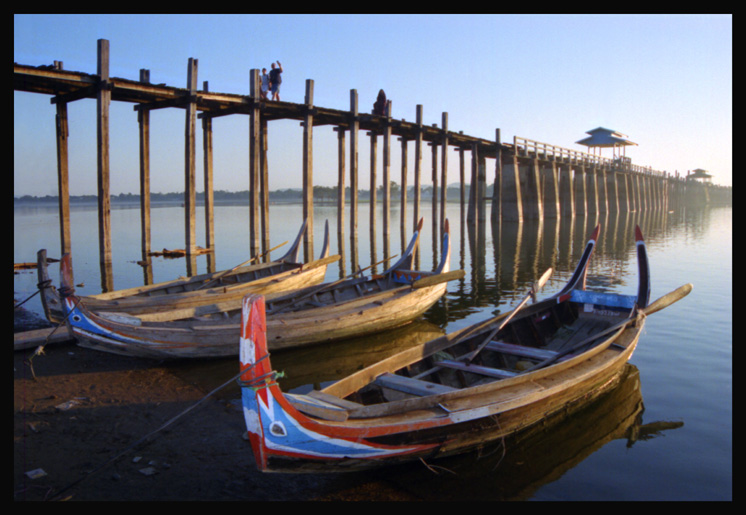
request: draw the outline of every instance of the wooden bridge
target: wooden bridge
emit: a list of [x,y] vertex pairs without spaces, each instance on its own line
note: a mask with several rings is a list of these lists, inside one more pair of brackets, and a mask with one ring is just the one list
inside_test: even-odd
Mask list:
[[[683,200],[688,189],[705,187],[680,177],[638,166],[625,159],[611,159],[514,136],[512,143],[502,142],[499,128],[492,141],[449,130],[447,113],[443,113],[441,127],[423,125],[423,106],[417,105],[415,122],[392,119],[390,100],[383,116],[359,112],[357,90],[351,90],[349,112],[314,106],[314,81],[306,80],[304,104],[261,100],[259,70],[251,70],[250,95],[209,92],[207,80],[200,91],[197,86],[198,60],[188,59],[186,88],[151,84],[148,70],[141,70],[139,80],[109,77],[109,41],[98,40],[97,74],[64,70],[61,61],[49,66],[33,67],[14,63],[14,90],[51,95],[56,114],[61,253],[71,252],[70,234],[67,139],[68,131],[67,104],[84,98],[97,99],[97,162],[100,259],[104,292],[112,287],[109,173],[109,108],[111,101],[131,102],[138,115],[140,143],[140,186],[143,260],[150,251],[150,111],[174,107],[185,110],[185,247],[189,256],[194,256],[196,248],[196,121],[202,120],[202,132],[207,248],[214,246],[212,139],[212,119],[220,116],[249,115],[250,251],[253,256],[269,249],[267,134],[268,122],[280,119],[298,119],[303,127],[303,215],[310,221],[304,244],[307,259],[313,254],[313,127],[330,124],[338,134],[338,230],[341,242],[344,231],[345,182],[349,174],[350,197],[350,237],[356,249],[358,216],[358,163],[360,131],[366,131],[371,143],[371,204],[376,204],[376,146],[381,135],[383,148],[382,175],[384,254],[388,255],[391,168],[394,135],[401,141],[401,222],[403,234],[406,223],[408,142],[414,141],[414,226],[420,218],[424,144],[430,145],[432,154],[433,220],[444,221],[447,187],[448,149],[458,151],[463,206],[466,176],[470,174],[468,221],[483,226],[487,218],[487,201],[491,200],[491,219],[510,221],[649,209],[670,209]],[[494,177],[493,196],[489,200],[486,195],[488,174]],[[465,152],[471,155],[470,170],[466,169]],[[495,161],[488,173],[487,159]],[[349,164],[346,153],[349,136]]]

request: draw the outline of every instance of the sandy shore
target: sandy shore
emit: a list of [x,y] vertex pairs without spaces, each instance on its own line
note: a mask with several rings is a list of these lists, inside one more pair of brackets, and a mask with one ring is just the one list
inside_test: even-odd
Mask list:
[[[242,437],[245,427],[237,401],[239,395],[238,386],[232,386],[211,397],[170,426],[134,448],[133,444],[194,404],[224,381],[195,380],[193,368],[177,363],[162,363],[101,353],[67,343],[48,345],[43,354],[31,357],[34,350],[14,352],[14,500],[253,500],[418,500],[380,473],[311,476],[263,474],[256,471],[248,442]],[[16,317],[16,331],[45,324],[31,317]],[[107,463],[123,451],[128,451],[111,463]]]

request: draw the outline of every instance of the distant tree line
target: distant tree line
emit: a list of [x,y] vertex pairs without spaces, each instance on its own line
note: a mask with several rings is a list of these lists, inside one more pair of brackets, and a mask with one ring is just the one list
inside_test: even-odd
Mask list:
[[[215,190],[214,195],[215,202],[248,203],[250,199],[250,192],[246,190],[233,192],[221,190]],[[289,189],[269,191],[269,201],[286,202],[302,202],[302,189]],[[338,186],[314,186],[314,200],[321,202],[336,202]],[[184,201],[184,192],[170,192],[168,193],[151,193],[151,203],[180,203]],[[42,196],[23,195],[19,197],[14,197],[14,202],[21,203],[58,203],[58,197],[50,195]],[[111,194],[110,198],[112,203],[139,203],[140,195],[131,193]],[[97,195],[70,195],[70,203],[97,203]],[[401,190],[398,183],[390,181],[390,196],[392,203],[400,200]],[[447,197],[449,201],[456,201],[460,199],[460,187],[456,185],[448,185]],[[421,189],[421,199],[426,200],[431,199],[433,190],[432,185],[423,185]],[[358,197],[360,201],[370,200],[370,190],[358,190]],[[407,199],[414,199],[414,187],[410,185],[407,189]],[[377,201],[381,202],[383,195],[383,186],[377,186]],[[204,192],[197,192],[196,197],[198,202],[204,202]],[[351,197],[349,185],[345,190],[345,198],[348,202]],[[486,196],[491,196],[492,188],[490,184],[487,189]],[[468,201],[469,186],[467,183],[464,190]]]

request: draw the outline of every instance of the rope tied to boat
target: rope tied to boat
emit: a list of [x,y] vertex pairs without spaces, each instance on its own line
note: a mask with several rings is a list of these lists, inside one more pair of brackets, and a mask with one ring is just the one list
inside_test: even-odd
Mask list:
[[52,283],[51,279],[47,279],[37,284],[37,290],[24,300],[18,304],[14,305],[14,309],[18,309],[24,304],[36,295],[40,293],[43,289],[49,287]]
[[249,388],[256,392],[274,385],[278,385],[277,380],[285,377],[285,373],[273,370],[260,376],[256,377],[249,381],[245,381],[240,378],[245,373],[250,371],[265,359],[266,359],[270,356],[266,353],[265,355],[245,369],[240,372],[236,381],[239,386]]
[[636,306],[635,305],[635,310],[634,325],[635,327],[639,326],[640,323],[644,322],[647,317],[647,314],[641,309],[640,309]]
[[45,340],[45,343],[37,347],[34,353],[28,358],[27,362],[31,371],[33,380],[36,380],[35,372],[33,368],[33,358],[38,355],[43,355],[45,346],[48,344],[51,337],[61,326],[67,322],[67,320],[74,310],[80,303],[82,299],[76,299],[73,309],[68,311],[64,318],[59,322],[47,336]]

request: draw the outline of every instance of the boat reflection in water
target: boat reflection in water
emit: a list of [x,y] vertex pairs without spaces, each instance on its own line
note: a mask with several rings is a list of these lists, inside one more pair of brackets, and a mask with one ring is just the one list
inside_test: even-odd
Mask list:
[[614,382],[600,394],[572,405],[538,424],[504,439],[465,454],[441,459],[434,463],[414,463],[388,468],[383,472],[386,479],[413,495],[433,501],[472,500],[528,500],[543,486],[556,480],[613,440],[625,439],[629,448],[639,440],[646,440],[660,435],[662,431],[680,428],[684,422],[658,422],[643,424],[644,405],[641,393],[639,371],[634,365],[626,364],[622,372]]

